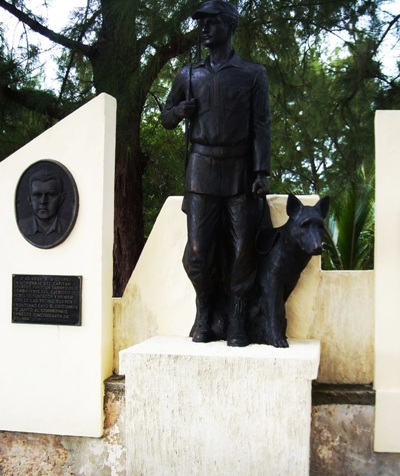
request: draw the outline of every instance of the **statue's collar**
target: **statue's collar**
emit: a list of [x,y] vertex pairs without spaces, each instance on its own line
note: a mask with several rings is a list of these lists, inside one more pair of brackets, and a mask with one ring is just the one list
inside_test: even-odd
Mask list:
[[[232,52],[228,60],[222,65],[220,67],[218,70],[220,70],[224,68],[233,66],[234,67],[240,67],[241,63],[241,59],[233,49]],[[197,63],[193,64],[193,68],[205,67],[209,69],[212,69],[210,58],[208,55],[205,59]]]

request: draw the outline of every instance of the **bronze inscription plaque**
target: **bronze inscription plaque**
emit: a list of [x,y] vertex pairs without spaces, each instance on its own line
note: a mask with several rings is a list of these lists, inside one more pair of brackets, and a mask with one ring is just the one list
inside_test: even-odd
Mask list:
[[81,292],[82,276],[46,275],[13,275],[12,290],[12,323],[19,323],[44,324],[77,326],[81,325]]

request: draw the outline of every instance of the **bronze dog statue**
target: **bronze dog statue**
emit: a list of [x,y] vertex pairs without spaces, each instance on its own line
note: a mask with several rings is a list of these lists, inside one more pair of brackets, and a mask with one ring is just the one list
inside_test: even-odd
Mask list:
[[287,202],[287,214],[289,218],[285,224],[278,228],[264,230],[260,237],[266,251],[259,254],[259,262],[258,273],[247,324],[247,332],[251,343],[267,344],[277,347],[288,347],[286,335],[286,322],[285,303],[298,281],[302,272],[312,257],[322,253],[322,238],[324,227],[324,220],[329,210],[329,197],[322,198],[313,206],[304,206],[294,194],[289,194]]

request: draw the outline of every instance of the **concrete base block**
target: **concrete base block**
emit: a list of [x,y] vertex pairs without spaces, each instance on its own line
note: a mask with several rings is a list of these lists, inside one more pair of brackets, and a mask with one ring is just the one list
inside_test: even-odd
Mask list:
[[243,348],[229,348],[224,341],[199,345],[184,337],[155,337],[120,353],[120,366],[126,377],[126,413],[127,475],[168,475],[244,475],[308,475],[309,469],[311,406],[311,380],[316,378],[319,362],[320,346],[318,341],[289,340],[289,349],[276,349],[270,346],[254,345]]

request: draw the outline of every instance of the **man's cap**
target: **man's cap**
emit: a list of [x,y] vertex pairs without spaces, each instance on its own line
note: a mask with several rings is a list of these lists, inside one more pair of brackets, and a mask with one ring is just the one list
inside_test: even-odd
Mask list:
[[207,1],[202,4],[200,8],[195,11],[192,16],[193,19],[199,19],[205,16],[221,14],[227,14],[232,16],[236,18],[238,17],[238,12],[236,6],[232,3],[220,0],[210,0],[212,1]]

